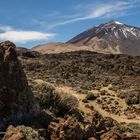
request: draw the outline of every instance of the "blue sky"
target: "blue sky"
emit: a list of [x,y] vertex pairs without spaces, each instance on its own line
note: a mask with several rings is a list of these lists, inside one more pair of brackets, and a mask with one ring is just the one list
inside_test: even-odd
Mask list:
[[110,20],[115,19],[123,23],[140,27],[140,0],[81,0],[0,0],[0,41],[6,40],[10,40],[17,44],[17,46],[27,47],[29,48],[39,44],[42,44],[50,42],[64,42],[68,40],[83,31],[95,25],[110,21]]

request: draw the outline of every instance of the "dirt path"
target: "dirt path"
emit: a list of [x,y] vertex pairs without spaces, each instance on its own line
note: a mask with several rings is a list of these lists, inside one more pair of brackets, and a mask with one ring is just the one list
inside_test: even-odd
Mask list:
[[[96,110],[104,117],[110,117],[119,122],[120,123],[124,122],[127,123],[139,123],[140,125],[140,115],[139,118],[135,119],[126,119],[128,118],[124,115],[119,115],[121,116],[113,114],[112,114],[102,109],[98,103],[95,102],[97,101],[89,101],[89,105],[93,106],[95,110]],[[82,102],[82,101],[86,96],[86,94],[82,94],[78,93],[75,91],[70,87],[64,86],[59,87],[60,89],[65,91],[68,92],[76,97],[79,101],[79,109],[80,109],[86,113],[87,114],[91,114],[91,110],[85,107],[85,103]],[[116,95],[117,94],[113,91],[109,91],[107,87],[104,87],[100,90],[105,90],[109,92],[110,94],[114,94],[115,97]],[[121,109],[125,109],[127,107],[124,101],[122,100],[120,100],[120,104],[124,107]],[[97,90],[96,91],[97,93]]]
[[[94,109],[98,111],[103,117],[110,117],[119,122],[119,123],[123,122],[128,123],[140,123],[140,119],[130,119],[132,120],[127,119],[125,115],[120,115],[122,116],[112,114],[100,108],[102,107],[98,106],[100,105],[95,102],[97,101],[89,101],[89,104],[94,107]],[[84,113],[91,113],[90,109],[86,108],[84,103],[80,102],[82,101],[80,99],[79,108],[82,109],[84,111],[86,112]],[[76,93],[76,97],[83,99],[83,98],[80,97],[84,97],[82,93],[82,95],[78,94],[78,96]],[[73,95],[75,95],[74,93]]]
[[[120,123],[124,122],[127,123],[139,123],[140,125],[140,116],[137,117],[137,119],[127,119],[127,118],[124,114],[119,116],[119,115],[112,114],[102,109],[98,103],[95,102],[97,101],[89,101],[89,105],[93,106],[95,110],[96,110],[104,117],[110,117],[119,122]],[[66,86],[61,86],[57,87],[57,88],[62,90],[66,92],[75,96],[79,101],[79,109],[83,111],[86,114],[90,114],[93,112],[90,109],[85,107],[85,103],[82,102],[83,98],[84,100],[86,96],[86,94],[77,93],[77,92],[70,87]],[[108,89],[111,85],[107,86],[109,87],[104,87],[100,90],[104,90],[108,91],[109,94],[115,98],[116,96],[117,98],[117,93],[115,93],[115,92]],[[120,100],[119,99],[119,103],[122,107],[122,109],[125,109],[127,106],[125,102],[126,101]],[[47,82],[40,79],[36,79],[35,82],[39,84],[46,83],[47,83]],[[98,90],[91,90],[91,92],[98,92]]]

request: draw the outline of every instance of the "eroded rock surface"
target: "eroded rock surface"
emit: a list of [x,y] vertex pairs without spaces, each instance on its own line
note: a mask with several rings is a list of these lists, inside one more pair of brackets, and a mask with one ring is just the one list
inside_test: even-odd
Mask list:
[[[7,121],[18,121],[27,116],[31,114],[34,115],[38,114],[40,109],[38,103],[36,102],[34,97],[28,85],[26,77],[24,71],[23,71],[20,63],[18,60],[15,48],[17,47],[12,43],[13,42],[7,41],[5,42],[0,43],[0,114],[1,124],[3,123],[2,121],[6,122]],[[0,125],[0,130],[2,126],[3,125]]]
[[48,130],[50,134],[51,140],[82,140],[84,137],[84,132],[81,127],[77,120],[70,118],[66,119],[68,120],[61,118],[59,118],[58,120],[58,124],[57,122],[53,122],[49,125]]

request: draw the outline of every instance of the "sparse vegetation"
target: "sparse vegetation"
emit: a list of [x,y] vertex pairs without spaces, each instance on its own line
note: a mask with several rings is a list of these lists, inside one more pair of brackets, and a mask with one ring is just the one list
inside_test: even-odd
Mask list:
[[94,100],[98,97],[93,94],[95,93],[88,93],[86,97],[87,100]]
[[[8,131],[7,129],[7,134],[6,134],[4,139],[8,138],[9,140],[11,136],[11,139],[15,139],[17,140],[18,136],[20,139],[33,140],[46,140],[40,136],[38,132],[38,131],[35,130],[30,127],[27,127],[23,125],[15,127],[12,126],[9,126]],[[15,135],[15,138],[14,137]]]
[[119,125],[119,130],[121,133],[130,132],[136,132],[140,133],[140,124],[132,123],[128,123],[130,124],[125,124]]
[[125,100],[128,105],[139,104],[140,102],[140,91],[134,90],[126,90],[121,92],[120,91],[119,97],[121,98],[125,98]]
[[70,110],[74,108],[78,105],[78,101],[76,97],[68,93],[63,91],[56,88],[50,84],[46,83],[45,83],[43,84],[42,84],[34,86],[34,87],[38,92],[39,93],[35,93],[35,95],[39,102],[41,107],[45,109],[49,109],[53,111],[58,114],[64,114]]
[[88,102],[87,98],[86,98],[81,101],[84,103],[88,103]]

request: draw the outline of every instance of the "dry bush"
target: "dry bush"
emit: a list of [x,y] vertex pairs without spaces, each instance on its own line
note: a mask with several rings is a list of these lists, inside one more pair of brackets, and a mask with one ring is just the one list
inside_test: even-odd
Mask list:
[[48,83],[44,83],[42,84],[36,85],[34,91],[38,91],[35,94],[36,98],[37,98],[42,109],[49,109],[55,112],[56,113],[60,114],[64,114],[74,108],[78,106],[78,99],[76,97],[69,93],[63,91],[57,88],[56,88],[50,84]]
[[138,104],[140,103],[140,91],[138,90],[124,90],[120,92],[119,96],[120,98],[124,98],[126,103],[129,105]]
[[20,140],[18,139],[23,140],[45,140],[44,138],[39,135],[38,131],[35,130],[30,127],[24,126],[25,125],[20,125],[16,127],[12,126],[9,126],[3,139],[4,140],[11,140],[9,139],[14,140],[16,139],[17,140],[17,139]]

